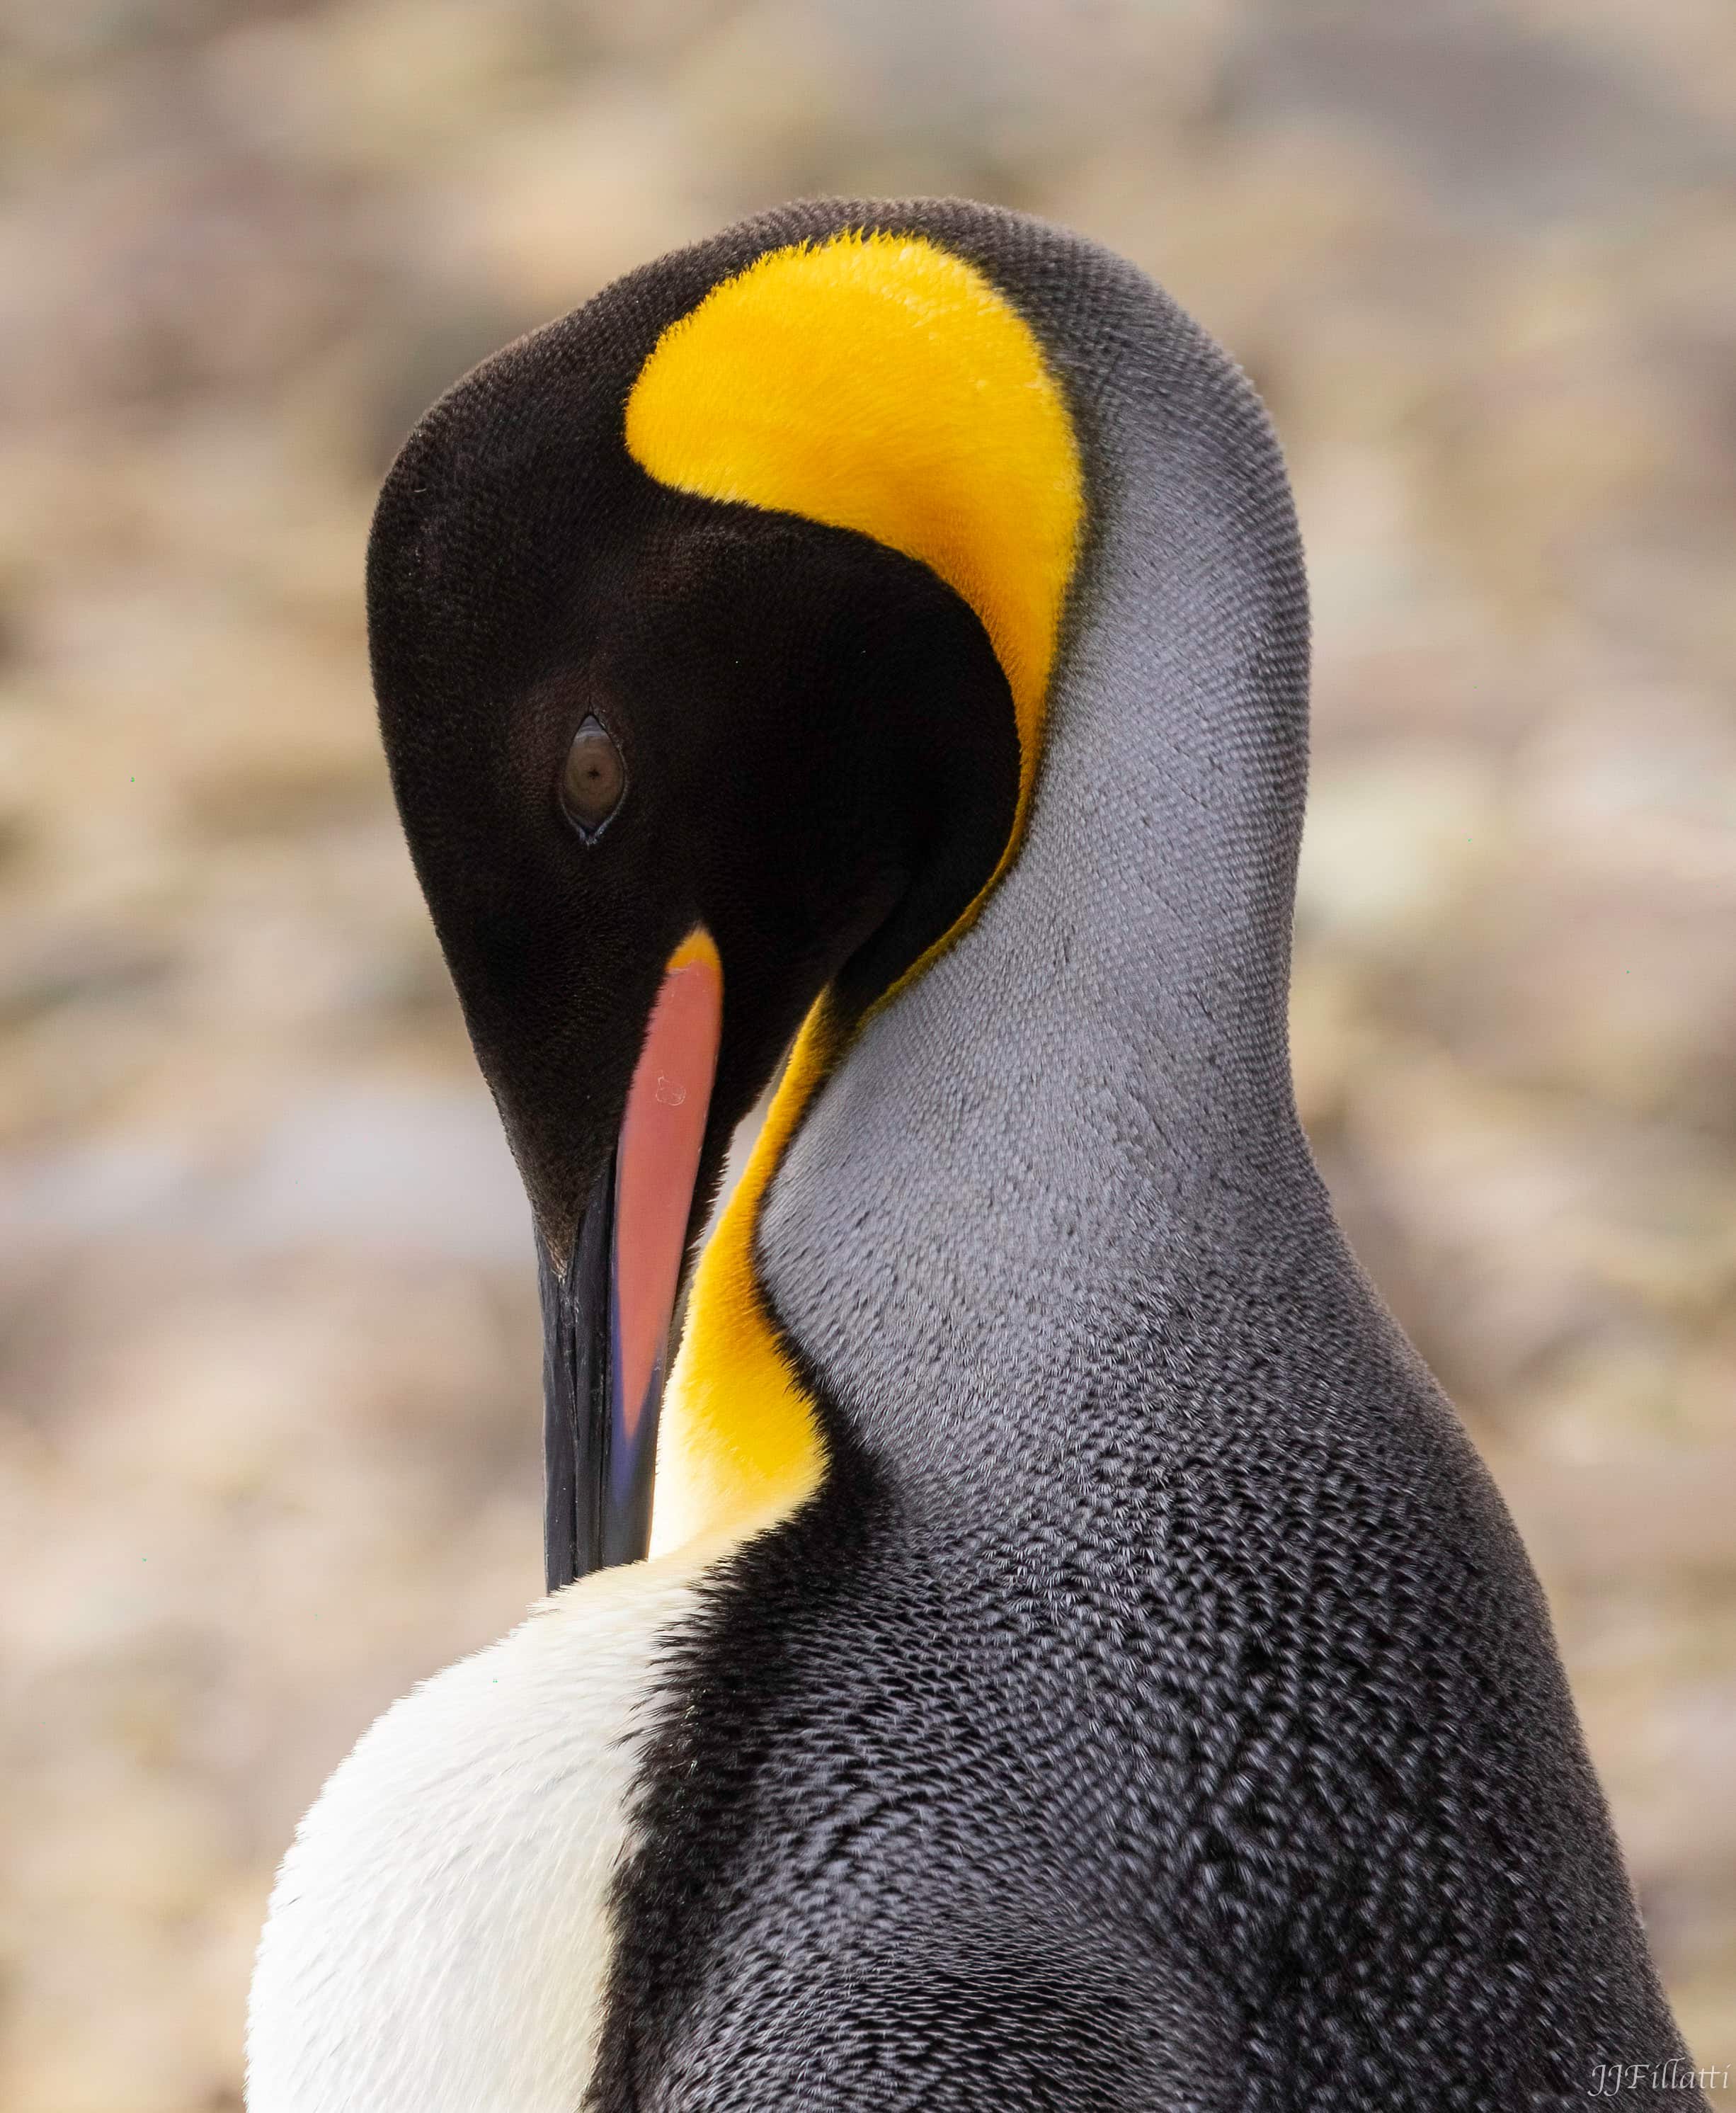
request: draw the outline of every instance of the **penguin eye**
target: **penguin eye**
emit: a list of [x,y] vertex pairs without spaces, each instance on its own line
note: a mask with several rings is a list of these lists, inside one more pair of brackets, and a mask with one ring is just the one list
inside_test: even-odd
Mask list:
[[569,820],[587,837],[595,837],[614,815],[624,795],[627,781],[623,760],[613,739],[594,714],[582,721],[575,735],[564,767],[560,789],[561,804]]

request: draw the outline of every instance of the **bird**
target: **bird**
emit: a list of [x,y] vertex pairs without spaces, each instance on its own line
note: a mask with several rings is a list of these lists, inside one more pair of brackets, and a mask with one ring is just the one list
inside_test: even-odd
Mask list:
[[[384,481],[367,556],[369,649],[385,750],[409,851],[531,1206],[544,1319],[546,1596],[507,1638],[426,1681],[368,1729],[302,1822],[273,1893],[253,1976],[247,2047],[252,2113],[986,2113],[1565,2107],[1611,2065],[1685,2061],[1531,1564],[1464,1426],[1349,1250],[1297,1116],[1286,1029],[1293,892],[1306,778],[1310,617],[1290,483],[1269,416],[1232,357],[1136,267],[1085,238],[1005,208],[932,200],[796,202],[654,261],[482,363],[423,417]],[[771,1095],[745,1171],[713,1218],[732,1136]]]

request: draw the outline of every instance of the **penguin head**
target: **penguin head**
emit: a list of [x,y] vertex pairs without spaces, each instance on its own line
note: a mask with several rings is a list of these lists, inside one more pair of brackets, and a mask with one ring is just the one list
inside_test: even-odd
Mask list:
[[[664,260],[488,361],[437,404],[407,442],[383,489],[369,549],[369,637],[385,744],[412,856],[532,1205],[544,1289],[552,1579],[598,1563],[643,1553],[663,1334],[733,1130],[767,1084],[804,1015],[841,1051],[864,1014],[958,930],[1012,852],[1032,784],[1047,676],[1078,535],[1081,485],[1070,422],[1029,325],[973,266],[928,239],[852,226],[847,209],[818,205],[757,240],[750,229]],[[579,1508],[606,1492],[568,1537],[563,1481]]]

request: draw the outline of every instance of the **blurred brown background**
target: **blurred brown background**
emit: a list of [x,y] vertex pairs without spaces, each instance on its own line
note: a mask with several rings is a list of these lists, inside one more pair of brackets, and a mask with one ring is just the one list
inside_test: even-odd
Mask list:
[[1268,395],[1294,466],[1317,603],[1317,755],[1295,1012],[1306,1116],[1361,1253],[1474,1424],[1533,1547],[1665,1969],[1700,2059],[1736,2064],[1736,12],[1725,0],[603,0],[7,1],[0,103],[0,1357],[3,2104],[15,2113],[177,2113],[237,2106],[244,1989],[267,1883],[296,1816],[369,1717],[417,1677],[507,1627],[539,1587],[538,1348],[525,1216],[399,842],[370,716],[358,579],[372,491],[409,419],[474,358],[657,251],[797,192],[967,191],[1071,221],[1148,267],[1237,349]]

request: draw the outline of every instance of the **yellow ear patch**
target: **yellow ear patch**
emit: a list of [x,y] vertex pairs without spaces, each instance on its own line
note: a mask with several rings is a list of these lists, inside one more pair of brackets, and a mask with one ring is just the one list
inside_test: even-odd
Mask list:
[[773,251],[718,287],[663,334],[636,381],[626,406],[627,448],[653,477],[688,493],[793,513],[864,534],[927,565],[975,609],[1000,659],[1014,701],[1027,796],[1040,747],[1043,704],[1082,518],[1082,475],[1071,418],[1029,325],[975,267],[920,237],[848,232],[823,244]]
[[[863,534],[928,566],[977,612],[1007,678],[1021,746],[1020,792],[1009,845],[984,891],[940,946],[967,924],[1017,850],[1034,783],[1050,672],[1082,531],[1082,477],[1071,417],[1028,323],[973,266],[918,236],[853,232],[770,253],[718,286],[662,335],[635,383],[626,407],[626,443],[631,456],[658,481],[695,495],[783,512]],[[809,1017],[745,1175],[696,1269],[684,1338],[666,1396],[659,1436],[651,1552],[657,1554],[704,1532],[742,1537],[789,1512],[819,1485],[824,1458],[811,1403],[780,1351],[754,1265],[753,1242],[764,1193],[808,1104],[836,1058],[839,1046],[823,996]]]

